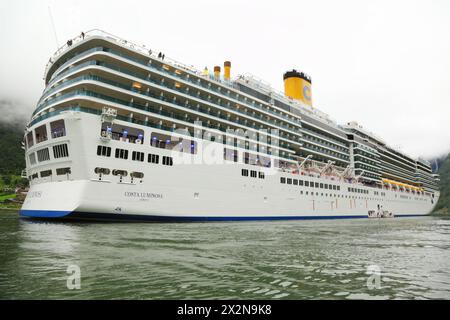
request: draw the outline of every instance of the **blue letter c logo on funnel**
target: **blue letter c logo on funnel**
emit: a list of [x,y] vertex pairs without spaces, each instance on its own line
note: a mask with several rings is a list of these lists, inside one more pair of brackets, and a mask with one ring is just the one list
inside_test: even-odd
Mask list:
[[305,85],[303,88],[303,95],[306,100],[310,101],[311,99],[311,90],[309,86]]

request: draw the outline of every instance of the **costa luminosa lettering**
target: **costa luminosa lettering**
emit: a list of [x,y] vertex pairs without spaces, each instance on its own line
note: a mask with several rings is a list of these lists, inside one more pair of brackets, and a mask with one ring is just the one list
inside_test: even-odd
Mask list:
[[162,196],[164,195],[155,193],[147,192],[125,192],[125,197],[144,198],[150,198],[161,199],[164,197]]

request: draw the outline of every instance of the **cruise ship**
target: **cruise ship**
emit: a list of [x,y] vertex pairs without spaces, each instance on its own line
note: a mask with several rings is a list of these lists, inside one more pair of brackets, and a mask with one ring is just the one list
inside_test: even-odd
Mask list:
[[283,74],[284,92],[275,91],[268,83],[248,74],[232,77],[231,62],[227,61],[211,68],[199,69],[180,63],[149,47],[136,44],[100,30],[92,30],[70,40],[50,58],[44,73],[45,88],[24,132],[26,167],[23,174],[29,179],[30,189],[20,211],[21,217],[122,221],[199,221],[370,218],[428,215],[439,199],[438,178],[426,160],[413,158],[393,147],[355,122],[338,124],[312,104],[311,76],[296,70],[289,70]]

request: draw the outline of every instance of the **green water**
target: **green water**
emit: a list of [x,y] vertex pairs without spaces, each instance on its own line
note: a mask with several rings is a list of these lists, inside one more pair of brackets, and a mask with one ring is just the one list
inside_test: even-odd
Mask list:
[[[15,212],[0,212],[0,298],[55,299],[186,299],[223,298],[272,299],[450,299],[450,220],[434,217],[373,220],[365,219],[312,221],[166,224],[156,223],[129,223],[125,224],[99,223],[45,223],[19,219]],[[79,265],[81,274],[81,289],[67,289],[68,265]],[[368,267],[375,265],[381,272],[378,282],[369,277]]]

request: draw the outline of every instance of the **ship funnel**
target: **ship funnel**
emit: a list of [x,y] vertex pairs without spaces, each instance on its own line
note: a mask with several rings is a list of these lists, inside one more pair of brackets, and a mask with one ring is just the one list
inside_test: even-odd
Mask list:
[[203,76],[208,76],[209,72],[208,67],[207,69],[206,65],[202,73]]
[[285,73],[283,77],[284,81],[285,95],[289,97],[300,101],[307,105],[312,106],[311,85],[311,78],[303,72],[299,72],[294,69]]
[[214,77],[216,80],[220,79],[220,74],[221,70],[220,66],[215,66],[214,69]]
[[231,72],[231,62],[229,61],[225,61],[224,64],[224,80],[228,81],[230,80]]

